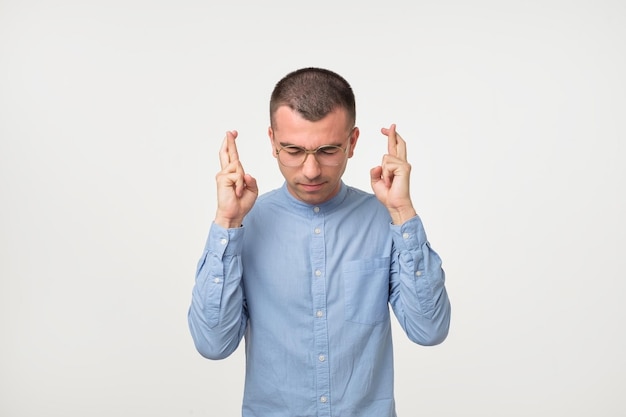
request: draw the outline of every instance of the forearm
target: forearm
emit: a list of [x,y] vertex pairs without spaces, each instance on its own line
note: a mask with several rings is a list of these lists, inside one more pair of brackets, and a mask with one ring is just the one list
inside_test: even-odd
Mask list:
[[440,343],[447,337],[450,321],[451,307],[445,285],[445,275],[440,257],[429,245],[420,219],[417,217],[400,226],[394,226],[394,245],[396,249],[392,266],[392,285],[390,301],[395,313],[407,335],[412,341],[421,345],[434,345]]
[[204,356],[211,359],[222,359],[231,354],[237,347],[243,335],[245,329],[247,318],[244,306],[244,295],[241,283],[242,273],[240,252],[243,230],[234,231],[229,229],[224,229],[213,223],[204,252],[198,264],[196,275],[196,280],[192,293],[192,299],[188,315],[189,327],[197,350]]

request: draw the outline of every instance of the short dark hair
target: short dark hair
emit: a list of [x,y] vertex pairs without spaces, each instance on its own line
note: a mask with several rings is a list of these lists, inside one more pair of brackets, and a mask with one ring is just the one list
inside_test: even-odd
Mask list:
[[354,93],[349,83],[341,76],[334,72],[327,69],[312,67],[307,67],[290,72],[277,83],[271,95],[270,104],[270,122],[273,127],[275,123],[274,116],[277,109],[281,106],[287,106],[301,115],[306,121],[318,121],[337,108],[342,108],[346,110],[350,127],[354,127],[356,120],[356,109]]

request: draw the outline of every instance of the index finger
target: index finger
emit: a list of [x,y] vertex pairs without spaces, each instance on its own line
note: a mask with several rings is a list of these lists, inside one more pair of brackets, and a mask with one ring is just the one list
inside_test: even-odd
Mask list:
[[231,131],[227,131],[220,150],[219,155],[221,168],[224,169],[230,162],[239,160],[237,149],[235,142],[235,139],[239,133],[235,130]]
[[397,145],[396,148],[397,154],[396,156],[400,159],[406,162],[407,158],[406,142],[397,132],[396,134],[396,141]]

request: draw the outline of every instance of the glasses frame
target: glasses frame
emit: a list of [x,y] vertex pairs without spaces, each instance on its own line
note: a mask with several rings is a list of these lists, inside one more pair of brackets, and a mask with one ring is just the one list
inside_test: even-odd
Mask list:
[[[281,146],[274,150],[279,163],[284,166],[290,168],[295,168],[304,165],[309,155],[313,155],[319,165],[332,167],[341,165],[341,163],[334,165],[327,165],[321,162],[317,157],[319,151],[326,149],[337,149],[342,150],[345,156],[350,146],[350,140],[353,131],[351,131],[348,138],[348,142],[345,148],[338,145],[323,145],[315,149],[311,150],[306,149],[302,147],[294,145],[289,145]],[[280,152],[286,149],[295,149],[304,152],[305,154],[303,161],[297,165],[287,165],[282,162],[279,156]]]

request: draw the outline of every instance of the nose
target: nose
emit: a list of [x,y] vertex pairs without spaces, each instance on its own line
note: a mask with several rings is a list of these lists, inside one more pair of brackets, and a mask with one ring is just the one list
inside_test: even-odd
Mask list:
[[318,177],[321,173],[321,168],[314,154],[308,154],[302,166],[301,167],[303,175],[308,179],[314,179]]

